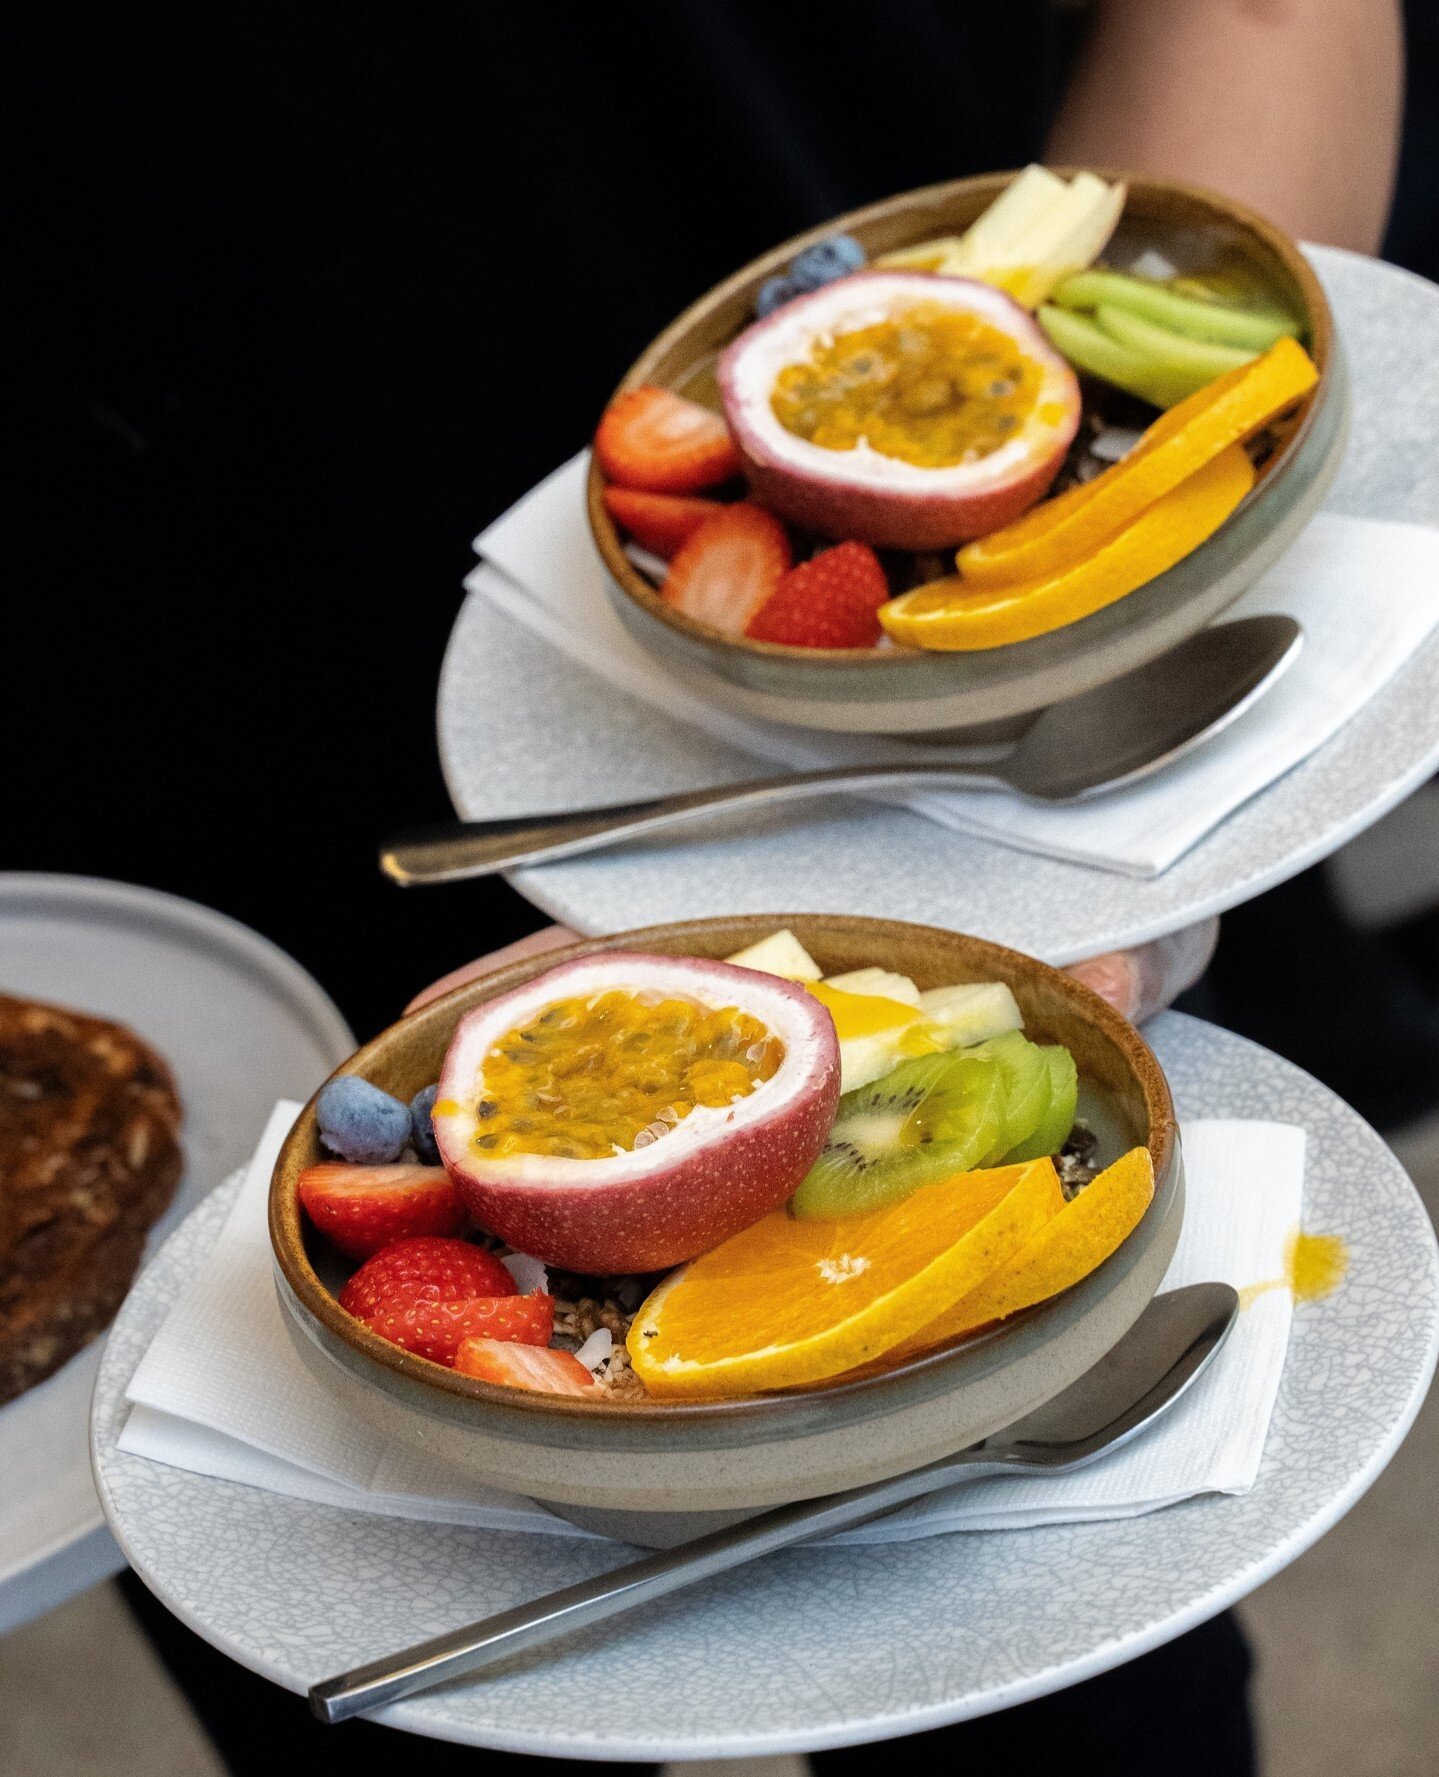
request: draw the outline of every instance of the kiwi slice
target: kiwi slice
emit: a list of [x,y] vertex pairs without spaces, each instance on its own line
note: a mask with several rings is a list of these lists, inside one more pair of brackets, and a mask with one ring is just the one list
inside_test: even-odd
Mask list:
[[998,1062],[973,1051],[927,1055],[905,1062],[881,1078],[842,1096],[826,1146],[790,1202],[791,1214],[801,1219],[835,1219],[870,1211],[901,1199],[923,1186],[971,1169],[993,1150],[1000,1139],[1005,1084]]
[[1073,1127],[1077,1104],[1077,1070],[1071,1054],[1061,1045],[1049,1045],[1038,1048],[1048,1068],[1050,1096],[1048,1106],[1032,1134],[1005,1155],[1005,1163],[1015,1163],[1054,1155],[1062,1148]]
[[1016,1031],[1008,1032],[963,1053],[992,1060],[999,1070],[1004,1094],[998,1135],[994,1146],[985,1157],[985,1164],[995,1164],[1032,1138],[1044,1118],[1051,1098],[1050,1071],[1042,1049]]
[[1151,323],[1190,340],[1256,351],[1267,350],[1283,335],[1297,336],[1301,329],[1291,316],[1271,307],[1231,306],[1211,291],[1201,299],[1168,285],[1109,271],[1091,270],[1072,275],[1053,294],[1052,301],[1065,309],[1096,310],[1104,306],[1133,313]]

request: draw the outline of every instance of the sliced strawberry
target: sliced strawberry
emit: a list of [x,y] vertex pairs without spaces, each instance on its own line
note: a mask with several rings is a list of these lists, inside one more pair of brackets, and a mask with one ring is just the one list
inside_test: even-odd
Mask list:
[[684,493],[720,483],[740,473],[740,458],[723,419],[714,412],[661,387],[646,385],[619,393],[606,409],[595,437],[595,452],[606,478],[625,487],[663,493]]
[[598,1386],[590,1371],[569,1352],[499,1342],[488,1337],[474,1337],[463,1341],[453,1367],[460,1373],[505,1386],[566,1395],[587,1395]]
[[863,543],[848,541],[824,551],[784,573],[767,602],[751,617],[744,634],[753,639],[812,648],[865,648],[875,646],[882,634],[877,611],[891,597],[887,579],[875,551]]
[[702,497],[656,494],[618,486],[609,486],[604,490],[603,501],[610,516],[630,534],[638,544],[668,561],[699,526],[722,509],[720,502]]
[[367,1327],[392,1343],[442,1365],[453,1366],[462,1342],[477,1337],[489,1342],[513,1342],[533,1346],[545,1346],[553,1335],[555,1299],[548,1295],[473,1297],[457,1300],[439,1301],[397,1290],[387,1295],[377,1311],[363,1318]]
[[341,1307],[357,1318],[368,1322],[391,1297],[424,1299],[434,1302],[458,1301],[476,1297],[504,1297],[518,1293],[509,1271],[493,1253],[462,1239],[416,1238],[395,1242],[370,1258],[349,1278],[338,1299]]
[[313,1165],[300,1174],[297,1187],[302,1205],[312,1224],[343,1253],[362,1260],[397,1241],[419,1236],[454,1234],[465,1225],[465,1211],[461,1196],[443,1168],[410,1164],[366,1166],[338,1162]]
[[674,557],[660,594],[667,603],[700,622],[733,637],[743,634],[749,621],[772,594],[792,560],[788,536],[779,521],[765,509],[748,501],[723,507],[694,532]]

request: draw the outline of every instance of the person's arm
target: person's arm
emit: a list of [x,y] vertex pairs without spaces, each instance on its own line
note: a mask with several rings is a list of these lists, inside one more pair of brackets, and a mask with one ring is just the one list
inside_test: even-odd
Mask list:
[[1393,194],[1403,91],[1401,0],[1098,0],[1084,49],[1046,146],[1050,163],[1132,169],[1210,186],[1256,209],[1299,238],[1373,252],[1379,247]]

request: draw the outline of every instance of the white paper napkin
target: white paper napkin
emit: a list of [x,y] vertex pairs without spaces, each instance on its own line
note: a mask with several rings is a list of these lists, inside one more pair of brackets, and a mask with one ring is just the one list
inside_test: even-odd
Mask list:
[[[1298,659],[1254,709],[1197,752],[1142,784],[1069,809],[1032,806],[1004,792],[944,792],[890,798],[943,825],[1036,852],[1139,877],[1159,875],[1231,813],[1322,745],[1384,685],[1439,623],[1439,529],[1321,512],[1281,560],[1225,614],[1225,620],[1266,612],[1287,612],[1302,624],[1306,638]],[[880,737],[828,735],[735,715],[666,671],[626,631],[609,604],[607,576],[585,523],[583,491],[588,453],[582,453],[543,481],[474,541],[482,561],[464,583],[544,641],[622,691],[761,759],[799,768],[898,757],[893,744]],[[643,785],[614,782],[613,801],[646,793]]]
[[[345,1508],[509,1531],[587,1535],[526,1500],[478,1485],[449,1467],[392,1444],[348,1415],[296,1357],[276,1300],[266,1224],[266,1193],[276,1154],[300,1107],[277,1105],[220,1236],[169,1313],[131,1380],[120,1448],[176,1467]],[[1263,1122],[1199,1121],[1183,1127],[1188,1200],[1183,1233],[1165,1287],[1218,1278],[1248,1293],[1239,1322],[1212,1370],[1152,1433],[1073,1476],[1010,1478],[953,1489],[834,1540],[877,1543],[963,1529],[1008,1528],[1136,1515],[1203,1492],[1245,1493],[1256,1479],[1287,1348],[1292,1298],[1283,1283],[1286,1241],[1301,1219],[1304,1131]]]

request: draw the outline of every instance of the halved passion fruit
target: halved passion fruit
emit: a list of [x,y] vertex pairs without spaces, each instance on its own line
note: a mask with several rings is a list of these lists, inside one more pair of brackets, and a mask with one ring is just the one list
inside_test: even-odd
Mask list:
[[654,1271],[704,1252],[784,1203],[821,1152],[836,1110],[840,1069],[834,1023],[821,1003],[795,983],[715,961],[614,952],[565,964],[471,1012],[459,1023],[446,1058],[432,1120],[441,1157],[479,1223],[516,1247],[556,1266],[596,1274]]
[[740,335],[721,357],[718,376],[725,411],[757,500],[805,529],[888,547],[928,551],[976,538],[1012,521],[1045,493],[1060,467],[1080,421],[1081,401],[1077,378],[1024,309],[999,290],[973,280],[907,272],[867,272],[848,277],[790,302]]

